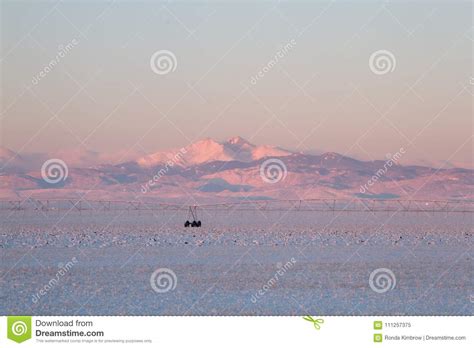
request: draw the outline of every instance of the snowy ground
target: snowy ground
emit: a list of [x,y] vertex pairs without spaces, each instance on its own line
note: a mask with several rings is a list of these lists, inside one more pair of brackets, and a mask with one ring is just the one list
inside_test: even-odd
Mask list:
[[[144,214],[119,213],[71,214],[62,219],[62,213],[49,213],[45,216],[38,212],[3,215],[0,231],[0,315],[24,313],[40,315],[262,315],[368,315],[374,314],[447,315],[472,315],[474,311],[473,231],[472,216],[459,214],[443,215],[377,213],[293,213],[227,212],[201,214],[202,228],[183,228],[185,217],[179,212]],[[170,290],[162,293],[153,290],[149,279],[157,268],[168,268],[176,275]],[[380,293],[373,290],[369,279],[372,272],[381,267],[394,273],[390,284],[372,284]]]

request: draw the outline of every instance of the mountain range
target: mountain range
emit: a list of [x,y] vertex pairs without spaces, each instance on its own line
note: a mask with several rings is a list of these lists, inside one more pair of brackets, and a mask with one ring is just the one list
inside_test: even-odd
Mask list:
[[[257,146],[240,137],[235,137],[222,142],[207,138],[187,146],[149,154],[141,154],[127,160],[114,163],[105,155],[90,151],[63,152],[53,158],[47,154],[18,154],[6,148],[0,148],[0,199],[47,198],[77,198],[85,194],[90,199],[137,199],[182,202],[189,200],[204,202],[239,200],[334,198],[343,199],[356,197],[379,199],[440,199],[444,200],[473,199],[474,170],[462,168],[437,169],[425,166],[398,164],[400,157],[373,161],[363,161],[332,152],[315,155],[291,151],[268,145]],[[50,159],[60,159],[67,169],[56,173],[60,180],[48,180],[48,171],[42,165]]]

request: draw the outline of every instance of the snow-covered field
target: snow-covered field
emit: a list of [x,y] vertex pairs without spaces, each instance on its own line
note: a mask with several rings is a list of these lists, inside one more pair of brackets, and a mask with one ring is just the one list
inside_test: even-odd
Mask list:
[[[203,228],[182,228],[186,214],[171,211],[150,213],[72,213],[63,218],[61,213],[19,212],[9,215],[3,213],[0,231],[0,315],[26,313],[41,315],[91,314],[96,315],[339,315],[399,314],[422,315],[472,315],[474,311],[473,230],[472,215],[454,214],[447,215],[371,213],[245,212],[203,212],[200,217]],[[159,283],[152,275],[158,268],[167,269],[171,284]]]

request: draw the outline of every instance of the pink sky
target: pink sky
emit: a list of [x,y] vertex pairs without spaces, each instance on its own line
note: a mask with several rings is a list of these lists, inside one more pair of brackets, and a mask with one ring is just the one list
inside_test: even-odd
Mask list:
[[[274,4],[217,4],[195,5],[188,3],[157,5],[118,2],[109,9],[105,3],[52,4],[2,3],[2,104],[0,144],[20,153],[68,151],[72,149],[94,150],[106,155],[122,152],[150,153],[168,148],[184,146],[207,136],[221,141],[237,134],[257,144],[271,144],[294,150],[309,152],[333,151],[365,159],[383,158],[403,147],[407,151],[402,163],[440,164],[446,161],[464,167],[472,167],[472,38],[471,5],[467,2],[396,4],[364,3]],[[176,56],[176,69],[165,75],[154,74],[150,66],[150,57],[159,50],[169,50]],[[393,53],[393,71],[376,75],[369,67],[370,56],[379,49]],[[41,75],[55,58],[57,64]]]

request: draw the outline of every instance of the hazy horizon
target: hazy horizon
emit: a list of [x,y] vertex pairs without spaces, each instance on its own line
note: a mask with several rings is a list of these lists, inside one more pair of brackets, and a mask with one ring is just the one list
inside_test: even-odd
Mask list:
[[[7,151],[11,151],[16,154],[31,161],[33,167],[36,162],[39,163],[49,158],[58,157],[75,167],[104,164],[118,164],[130,161],[135,161],[148,155],[177,151],[188,148],[189,146],[203,141],[209,139],[223,145],[233,138],[239,137],[246,141],[248,140],[236,134],[234,136],[224,139],[215,139],[208,137],[202,138],[191,144],[185,144],[172,148],[168,148],[150,152],[127,150],[106,153],[91,149],[87,149],[82,147],[68,148],[46,152],[29,152],[17,153],[11,149],[6,147],[0,146]],[[430,167],[457,168],[474,169],[473,163],[457,163],[440,161],[438,162],[431,162],[422,159],[409,162],[404,161],[404,156],[400,156],[397,162],[401,165],[407,166],[416,165]],[[255,146],[268,146],[277,148],[294,153],[301,153],[305,155],[311,155],[318,156],[331,153],[338,153],[327,149],[312,149],[304,150],[287,148],[279,146],[275,144],[262,144],[249,142]],[[388,153],[383,157],[370,159],[355,153],[344,154],[344,156],[361,161],[373,161],[378,160],[387,161],[393,153]],[[10,166],[14,163],[15,157],[5,158],[4,169]],[[399,149],[395,152],[405,151],[403,147]]]

